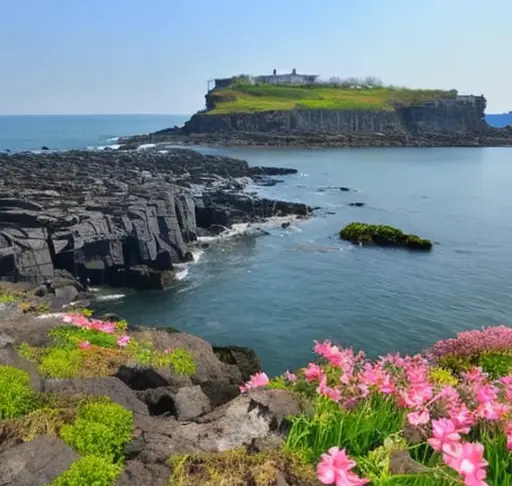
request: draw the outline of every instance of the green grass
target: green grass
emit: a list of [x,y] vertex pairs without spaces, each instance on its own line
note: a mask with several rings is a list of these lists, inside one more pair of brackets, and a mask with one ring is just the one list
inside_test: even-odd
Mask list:
[[212,114],[244,113],[281,110],[304,109],[350,110],[394,111],[394,103],[408,105],[436,99],[452,98],[456,97],[456,91],[424,90],[402,88],[382,87],[367,89],[352,89],[321,86],[284,86],[236,84],[228,88],[219,89],[212,92],[208,95],[215,103],[215,108],[207,113]]

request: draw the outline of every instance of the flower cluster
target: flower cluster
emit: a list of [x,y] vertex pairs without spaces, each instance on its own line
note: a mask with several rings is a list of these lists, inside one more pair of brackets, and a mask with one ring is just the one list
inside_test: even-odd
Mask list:
[[[118,330],[115,322],[105,321],[94,319],[90,319],[82,314],[74,313],[67,313],[62,317],[62,321],[67,324],[70,324],[77,327],[89,330],[110,334],[115,334]],[[117,339],[118,346],[122,347],[126,347],[131,339],[128,335],[124,334]],[[83,341],[78,344],[80,349],[88,349],[92,346],[89,341]]]
[[[501,429],[506,434],[506,448],[512,452],[512,375],[493,380],[479,368],[473,368],[463,374],[455,386],[435,383],[431,377],[432,364],[422,355],[409,356],[388,355],[370,363],[363,353],[356,353],[351,349],[341,348],[326,341],[321,343],[315,342],[314,351],[321,359],[321,363],[310,363],[301,371],[305,381],[315,386],[317,393],[335,402],[348,411],[364,400],[376,394],[383,395],[404,411],[408,426],[418,429],[434,451],[438,452],[444,463],[458,473],[466,486],[486,486],[487,462],[484,457],[484,445],[466,439],[473,430],[487,426],[492,430]],[[367,479],[360,478],[350,471],[357,463],[348,458],[345,451],[334,448],[329,449],[328,454],[323,454],[317,470],[318,479],[324,484],[334,484],[338,486],[352,486],[368,483]],[[268,384],[268,377],[263,373],[258,373],[240,390],[244,391]],[[482,340],[489,346],[495,342],[496,331],[488,333]],[[294,384],[297,380],[296,376],[288,371],[283,375],[286,381]],[[467,336],[481,335],[473,333],[461,333],[463,342],[468,342]],[[512,330],[510,330],[510,341],[507,346],[512,350]],[[505,331],[497,331],[502,337]]]
[[456,338],[448,339],[439,341],[429,350],[428,355],[436,359],[452,354],[459,356],[470,356],[484,352],[492,352],[507,351],[512,349],[512,327],[504,326],[495,326],[477,330],[467,331],[458,333]]
[[361,486],[368,483],[369,479],[361,478],[351,471],[356,465],[356,462],[348,457],[345,450],[332,446],[326,454],[322,454],[321,461],[317,467],[317,477],[322,484],[336,484],[336,486]]

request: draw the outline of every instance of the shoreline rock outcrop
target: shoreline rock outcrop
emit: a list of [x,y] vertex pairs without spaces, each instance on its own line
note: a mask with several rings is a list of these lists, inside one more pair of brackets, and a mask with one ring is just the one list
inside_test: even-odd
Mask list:
[[220,226],[228,228],[235,223],[264,221],[270,217],[295,215],[306,218],[312,210],[304,204],[271,200],[253,196],[243,191],[248,183],[271,181],[272,177],[293,174],[296,170],[283,168],[250,167],[247,162],[226,157],[207,155],[184,149],[170,149],[163,152],[155,150],[127,152],[74,151],[38,154],[22,153],[0,155],[1,180],[0,185],[0,277],[14,281],[50,282],[58,269],[78,278],[82,284],[125,286],[137,289],[164,288],[174,278],[173,265],[192,260],[191,247],[200,235],[208,235],[210,229]]

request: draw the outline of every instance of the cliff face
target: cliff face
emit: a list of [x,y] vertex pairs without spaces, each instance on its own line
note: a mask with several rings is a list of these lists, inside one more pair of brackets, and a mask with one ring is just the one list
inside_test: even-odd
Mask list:
[[485,132],[487,125],[483,120],[486,101],[484,97],[461,97],[454,99],[440,100],[409,106],[397,106],[393,111],[337,110],[296,110],[230,114],[216,114],[200,113],[193,116],[185,125],[184,130],[188,133],[248,132],[296,132],[370,134],[375,133],[440,133],[444,134],[459,133],[477,134]]

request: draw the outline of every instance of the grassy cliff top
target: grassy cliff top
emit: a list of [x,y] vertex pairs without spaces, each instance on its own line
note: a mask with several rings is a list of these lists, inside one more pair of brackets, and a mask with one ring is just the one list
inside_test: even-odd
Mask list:
[[207,95],[215,107],[207,112],[213,114],[247,113],[280,110],[305,109],[354,110],[390,111],[394,109],[393,103],[408,105],[437,99],[455,98],[458,93],[454,90],[450,91],[436,90],[425,90],[389,87],[361,88],[346,88],[326,86],[292,86],[235,84],[229,87],[214,90]]

